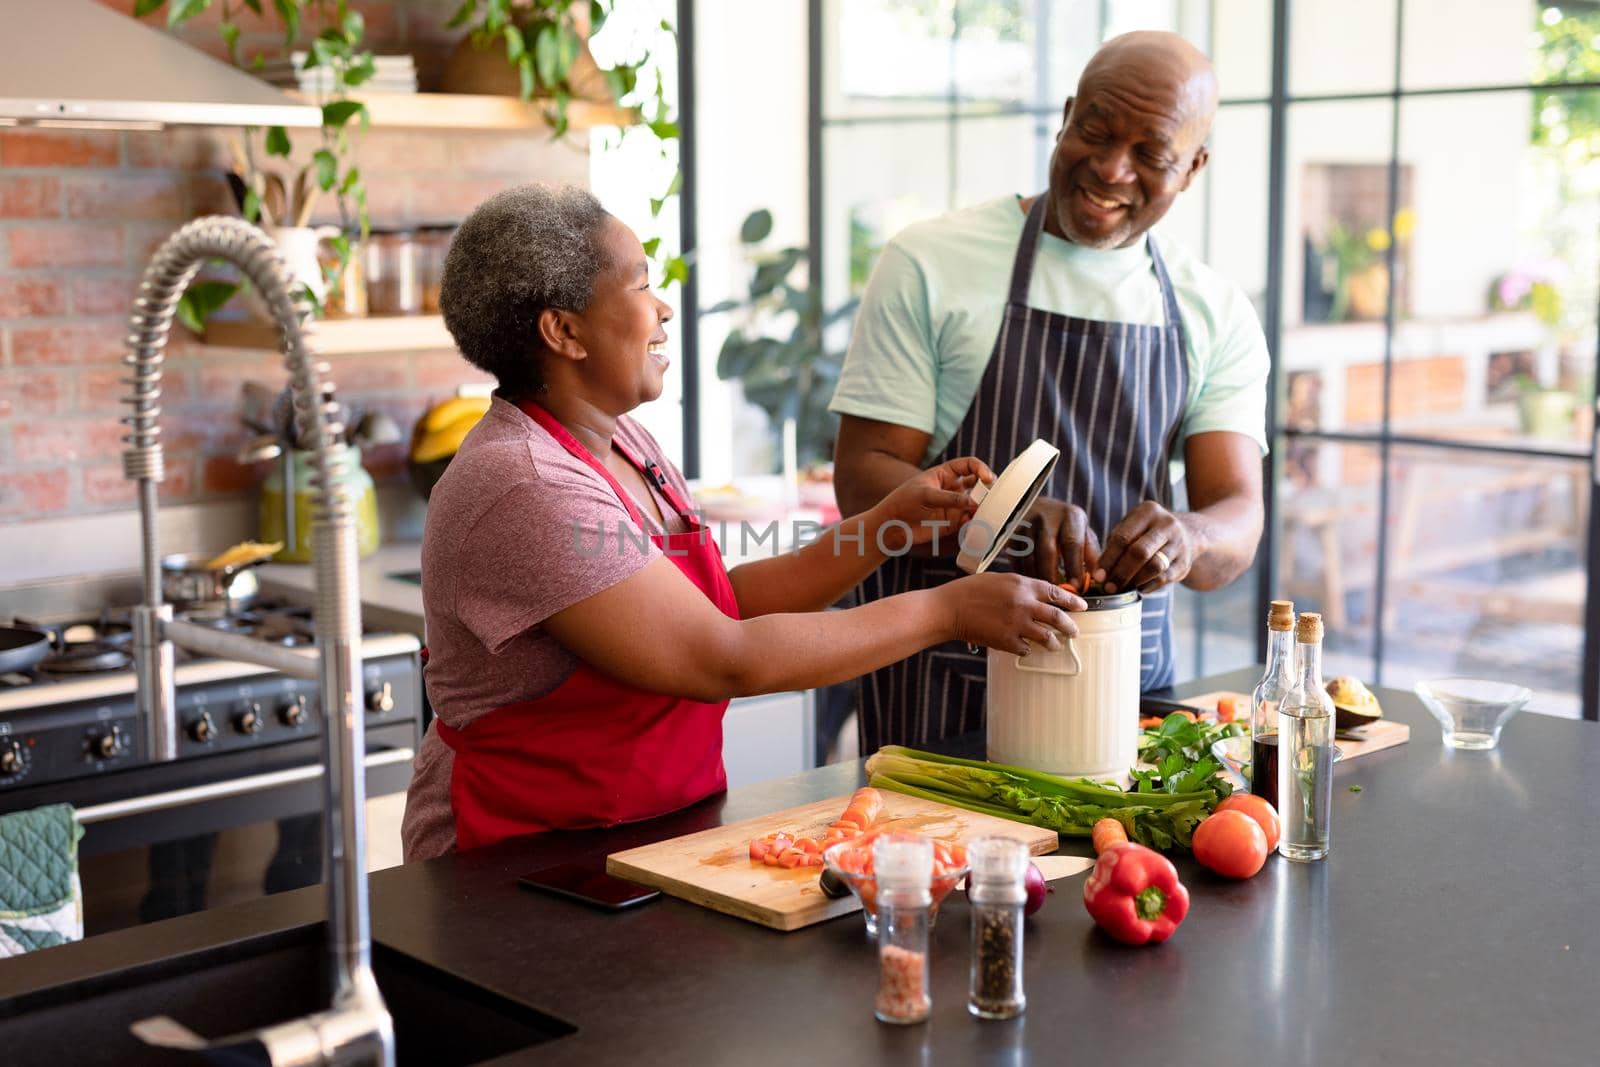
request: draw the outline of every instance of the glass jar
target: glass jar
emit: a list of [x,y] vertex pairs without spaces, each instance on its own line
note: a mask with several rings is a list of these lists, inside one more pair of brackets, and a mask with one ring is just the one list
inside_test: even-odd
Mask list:
[[417,256],[422,312],[435,315],[440,310],[439,297],[447,252],[456,229],[455,225],[432,225],[419,228],[417,232]]
[[1023,986],[1023,913],[1027,897],[1025,881],[1030,854],[1025,844],[1015,838],[988,835],[971,842],[967,850],[972,866],[968,877],[972,930],[971,978],[968,1011],[982,1019],[1009,1019],[1021,1014],[1026,1002]]
[[887,1023],[910,1024],[926,1021],[931,1011],[928,968],[933,849],[931,840],[918,834],[886,834],[875,843],[873,856],[877,891],[878,937],[880,984],[875,1003],[875,1018]]
[[366,260],[367,250],[357,231],[347,234],[350,252],[341,265],[338,249],[326,240],[320,243],[318,249],[319,265],[327,282],[327,291],[324,303],[324,313],[327,318],[357,318],[366,316],[368,309],[368,297],[366,275]]
[[411,230],[374,231],[368,237],[366,262],[367,300],[369,313],[373,315],[413,315],[421,312],[421,289],[419,279],[416,234]]

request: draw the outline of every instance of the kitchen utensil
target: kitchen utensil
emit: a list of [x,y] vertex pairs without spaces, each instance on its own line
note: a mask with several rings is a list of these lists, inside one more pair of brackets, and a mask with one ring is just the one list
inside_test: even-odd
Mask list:
[[51,644],[49,635],[41,631],[22,627],[0,627],[0,674],[29,671],[50,652]]
[[1022,656],[990,648],[987,657],[987,756],[994,762],[1029,767],[1070,777],[1119,778],[1136,762],[1140,696],[1141,596],[1131,591],[1108,595],[1084,597],[1088,609],[1071,613],[1079,629],[1076,637],[1063,638],[1060,651],[1037,648]]
[[263,173],[262,201],[273,222],[283,229],[294,229],[288,225],[291,221],[289,211],[288,196],[284,180],[281,176],[275,173]]
[[296,227],[305,227],[308,223],[315,200],[315,195],[310,181],[309,168],[304,166],[296,175],[293,185],[291,207],[291,222]]
[[[845,853],[873,847],[849,840],[837,842],[823,852],[824,864],[836,877],[847,885],[861,905],[868,935],[877,936],[876,908],[877,882],[875,875],[854,872],[843,860]],[[936,917],[940,904],[946,896],[961,883],[970,869],[969,863],[931,880],[930,925]]]
[[359,448],[400,442],[403,438],[402,431],[393,418],[381,411],[369,410],[362,415],[351,430],[348,436],[349,443]]
[[247,380],[241,385],[241,418],[247,427],[261,434],[277,434],[278,428],[274,421],[274,406],[278,396],[278,391],[257,381]]
[[243,214],[248,191],[248,187],[243,177],[237,171],[229,171],[226,177],[238,211]]
[[236,454],[236,461],[241,465],[249,465],[278,458],[283,451],[276,435],[271,433],[263,433],[248,441]]
[[972,488],[971,495],[978,505],[974,517],[963,527],[959,536],[958,567],[969,574],[979,573],[988,568],[1016,531],[1029,509],[1044,487],[1059,458],[1059,450],[1042,439],[1037,439],[1011,461],[991,485],[979,483]]
[[[839,816],[849,798],[841,796],[613,854],[607,860],[607,873],[661,889],[666,894],[775,929],[793,930],[855,911],[861,904],[854,895],[832,900],[819,890],[819,867],[780,868],[751,862],[748,851],[750,840],[781,829],[824,838],[827,826]],[[915,831],[936,839],[961,843],[986,834],[1001,834],[1025,840],[1034,854],[1053,853],[1059,842],[1054,831],[886,791],[879,825]]]
[[1445,746],[1474,751],[1492,749],[1497,745],[1504,725],[1532,699],[1532,691],[1514,683],[1468,678],[1446,678],[1417,682],[1413,689],[1441,727]]
[[231,612],[252,604],[259,592],[259,581],[253,569],[261,560],[235,567],[209,568],[206,559],[188,554],[172,554],[161,559],[162,596],[177,607],[187,609],[210,609]]

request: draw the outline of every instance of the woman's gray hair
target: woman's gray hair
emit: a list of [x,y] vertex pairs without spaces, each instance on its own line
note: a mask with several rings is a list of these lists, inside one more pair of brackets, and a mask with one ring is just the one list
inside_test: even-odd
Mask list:
[[457,230],[447,255],[438,298],[444,321],[462,355],[474,365],[495,376],[504,392],[513,397],[530,395],[542,388],[538,319],[546,309],[582,312],[592,300],[595,278],[613,265],[603,242],[608,213],[590,192],[571,185],[526,184],[500,192],[480,204]]

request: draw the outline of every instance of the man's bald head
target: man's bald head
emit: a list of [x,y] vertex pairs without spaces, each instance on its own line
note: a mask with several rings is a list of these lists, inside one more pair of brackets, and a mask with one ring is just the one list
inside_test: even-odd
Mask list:
[[1187,187],[1209,157],[1205,144],[1217,108],[1218,84],[1209,59],[1182,37],[1166,32],[1136,31],[1111,39],[1096,52],[1080,77],[1077,94],[1066,102],[1063,125],[1051,163],[1049,229],[1058,235],[1094,247],[1121,247],[1135,242],[1166,213],[1177,194]]
[[1164,31],[1132,31],[1106,41],[1090,60],[1080,77],[1078,96],[1084,95],[1085,85],[1142,86],[1148,90],[1168,92],[1183,110],[1185,120],[1197,133],[1196,146],[1205,142],[1217,109],[1219,90],[1217,79],[1209,58],[1182,36]]

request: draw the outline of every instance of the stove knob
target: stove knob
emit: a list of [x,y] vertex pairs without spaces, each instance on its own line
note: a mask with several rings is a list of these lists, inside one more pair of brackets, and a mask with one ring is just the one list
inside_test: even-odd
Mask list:
[[215,725],[209,713],[202,713],[200,717],[192,722],[189,726],[188,731],[192,739],[198,742],[207,743],[215,739]]
[[252,734],[259,733],[264,725],[261,704],[252,701],[245,704],[242,709],[235,716],[233,722],[235,729],[242,734]]
[[306,697],[302,694],[294,697],[279,708],[279,719],[286,725],[292,727],[301,726],[307,718]]
[[0,776],[8,776],[20,773],[26,767],[26,756],[20,743],[13,741],[0,742]]
[[387,713],[393,710],[395,706],[391,684],[385,681],[380,688],[370,691],[367,696],[367,705],[370,710],[381,713]]
[[120,737],[117,729],[113,727],[110,731],[96,735],[90,741],[89,748],[92,755],[99,759],[110,759],[119,754],[120,744]]

